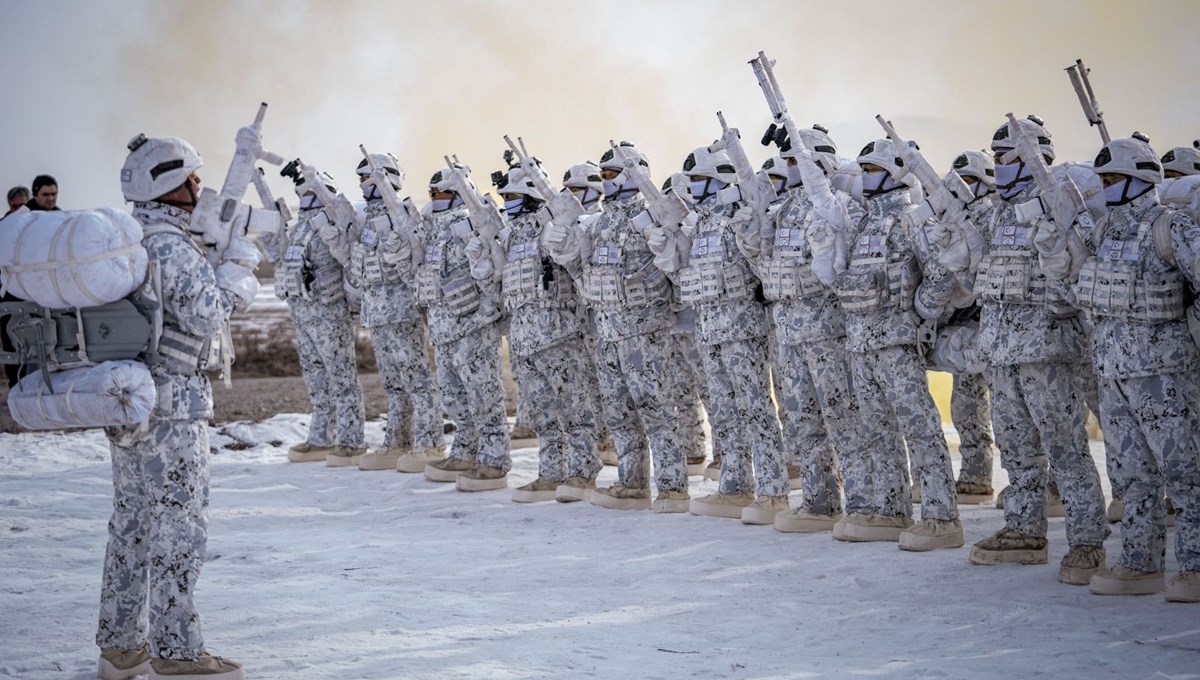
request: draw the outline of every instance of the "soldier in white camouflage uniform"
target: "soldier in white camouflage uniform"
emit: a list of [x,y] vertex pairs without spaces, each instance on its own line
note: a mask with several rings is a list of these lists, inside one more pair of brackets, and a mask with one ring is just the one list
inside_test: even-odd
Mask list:
[[[545,242],[553,258],[577,278],[583,297],[593,312],[597,328],[596,363],[604,404],[603,410],[618,453],[618,482],[610,487],[597,489],[590,496],[592,504],[615,509],[641,509],[652,507],[657,512],[686,512],[689,495],[683,445],[687,440],[671,393],[677,379],[672,374],[678,364],[678,344],[671,331],[676,319],[671,310],[671,283],[655,266],[644,236],[631,220],[645,210],[645,202],[620,159],[609,149],[600,160],[605,194],[599,213],[581,218],[577,226],[554,224],[546,230]],[[652,451],[658,497],[651,504],[648,478]],[[645,157],[627,142],[622,142],[623,153],[637,158],[640,166],[648,168]]]
[[[407,473],[423,472],[426,464],[444,459],[445,451],[441,402],[430,372],[426,349],[424,316],[418,306],[412,278],[412,248],[415,229],[420,222],[420,214],[410,201],[401,204],[405,214],[393,214],[383,196],[384,189],[378,186],[370,163],[366,158],[356,167],[366,205],[352,232],[350,266],[355,273],[361,292],[361,323],[370,333],[381,380],[389,403],[383,447],[363,456],[357,463],[362,470],[396,470]],[[374,167],[386,174],[394,196],[402,187],[403,171],[392,154],[371,154]]]
[[[603,400],[595,364],[597,340],[596,326],[593,312],[584,305],[587,325],[584,335],[587,362],[584,366],[583,380],[595,421],[595,437],[600,458],[604,465],[617,465],[616,452],[603,410]],[[603,182],[599,166],[593,162],[588,161],[570,167],[564,174],[563,187],[572,192],[588,214],[599,212],[601,198],[603,194]],[[589,485],[583,484],[584,491],[575,491],[573,487],[565,489],[556,498],[564,503],[587,499],[594,486],[594,478]],[[581,493],[584,498],[577,498]]]
[[[966,272],[981,307],[978,349],[989,366],[993,430],[1010,483],[1004,493],[1005,528],[972,546],[971,561],[982,565],[1009,562],[1040,565],[1047,561],[1046,520],[1048,460],[1066,505],[1066,531],[1070,549],[1060,565],[1060,582],[1084,585],[1104,562],[1103,542],[1108,534],[1099,475],[1088,451],[1084,400],[1087,354],[1085,330],[1073,307],[1048,285],[1041,243],[1073,228],[1073,224],[1057,226],[1046,214],[1021,218],[1016,209],[1055,202],[1055,196],[1044,196],[1034,181],[1031,163],[1048,166],[1055,156],[1051,140],[1040,121],[1032,117],[1018,122],[1025,129],[1016,140],[1007,123],[996,132],[991,145],[996,157],[996,185],[1000,201],[981,228],[984,252],[976,275]],[[1010,164],[1002,159],[1019,145],[1033,146]]]
[[[147,422],[135,427],[106,428],[112,457],[114,500],[103,576],[97,643],[101,648],[100,677],[112,680],[150,672],[151,677],[190,674],[229,680],[245,677],[239,664],[207,654],[193,600],[207,540],[208,482],[208,420],[213,414],[212,389],[205,371],[210,344],[235,310],[248,308],[257,291],[257,282],[249,268],[227,261],[214,269],[188,231],[200,183],[194,173],[203,163],[188,142],[172,137],[148,139],[140,135],[133,141],[121,175],[124,198],[134,202],[134,216],[143,226],[153,280],[160,279],[155,292],[162,305],[162,336],[156,353],[147,359],[158,393],[158,405]],[[239,132],[239,142],[258,147],[258,132],[248,127]]]
[[[835,204],[825,211],[817,210],[809,190],[820,191],[820,187],[805,187],[801,168],[795,158],[775,157],[781,173],[781,198],[764,217],[749,222],[738,238],[760,278],[773,322],[775,352],[772,365],[786,449],[793,452],[800,466],[803,506],[777,516],[774,528],[789,532],[829,531],[843,515],[838,461],[845,471],[846,512],[869,515],[873,504],[866,444],[859,432],[863,430],[853,389],[845,332],[845,316],[831,288],[833,263],[815,260],[808,236],[816,229],[847,231],[862,220],[863,208],[842,192],[828,194]],[[809,168],[827,175],[837,169],[836,147],[823,128],[797,130],[816,165]],[[844,224],[828,222],[833,211]]]
[[[955,290],[938,322],[939,343],[947,339],[959,351],[967,355],[962,362],[952,366],[934,366],[936,370],[952,372],[951,419],[960,438],[961,465],[956,485],[958,504],[976,504],[992,500],[995,491],[992,486],[994,451],[990,417],[990,399],[985,371],[973,372],[982,367],[974,341],[978,332],[979,308],[970,289],[964,286],[955,286]],[[995,183],[993,159],[985,152],[970,150],[959,155],[955,160],[951,171],[957,174],[974,194],[967,206],[968,220],[961,226],[976,230],[994,210]],[[931,233],[930,240],[937,242],[944,241]]]
[[1109,213],[1083,235],[1089,253],[1069,294],[1078,306],[1092,315],[1094,363],[1100,379],[1101,417],[1114,495],[1125,501],[1121,535],[1122,551],[1113,568],[1095,573],[1090,582],[1093,593],[1134,595],[1158,592],[1165,588],[1163,563],[1166,543],[1164,490],[1176,506],[1175,550],[1180,572],[1166,588],[1168,601],[1200,603],[1200,415],[1196,410],[1200,400],[1200,354],[1187,323],[1197,321],[1195,301],[1200,278],[1200,227],[1186,215],[1161,206],[1155,187],[1163,178],[1158,159],[1145,137],[1137,133],[1131,138],[1115,140],[1103,147],[1093,165],[1103,182]]
[[426,306],[430,340],[434,346],[442,403],[457,427],[447,459],[427,464],[424,475],[432,481],[455,482],[459,491],[478,491],[505,488],[511,461],[500,364],[501,320],[503,313],[498,284],[494,278],[474,279],[465,246],[474,234],[466,208],[453,183],[450,167],[434,173],[429,183],[431,208],[419,231],[417,265],[417,301]]
[[[544,253],[542,219],[550,219],[550,210],[542,210],[546,199],[522,166],[512,167],[496,187],[504,200],[505,226],[496,239],[500,256],[496,264],[501,267],[501,294],[510,316],[508,338],[513,371],[529,423],[537,435],[539,447],[538,479],[513,491],[514,502],[532,502],[555,499],[560,486],[566,484],[580,491],[594,487],[594,481],[602,466],[595,447],[595,419],[583,380],[590,361],[583,339],[587,319],[568,272]],[[476,268],[491,264],[492,245],[473,237],[467,248]]]
[[[834,528],[834,537],[843,540],[899,540],[901,550],[924,550],[959,547],[963,543],[948,449],[942,432],[940,416],[929,392],[923,355],[917,350],[919,319],[916,307],[919,286],[937,286],[954,279],[932,264],[932,254],[923,248],[906,215],[911,209],[908,187],[896,180],[905,164],[891,141],[882,138],[867,145],[859,154],[866,214],[858,228],[846,236],[851,246],[849,267],[837,276],[835,287],[846,315],[846,327],[856,392],[863,422],[869,424],[867,449],[872,452],[876,503],[871,515],[849,515]],[[922,520],[912,525],[910,491],[904,456],[889,439],[889,429],[875,423],[894,423],[902,434],[920,478]]]
[[770,396],[766,311],[759,299],[759,283],[738,246],[736,236],[752,218],[753,209],[737,195],[736,172],[726,153],[701,147],[690,153],[682,168],[690,180],[694,219],[681,231],[674,225],[658,225],[647,229],[647,242],[656,255],[655,264],[672,275],[680,287],[682,302],[696,311],[696,334],[709,390],[714,397],[713,430],[725,436],[719,492],[692,501],[689,509],[693,514],[742,519],[745,523],[772,524],[777,513],[788,510],[788,475],[782,453],[779,425]]
[[[337,225],[336,220],[321,202],[314,188],[306,184],[303,176],[297,174],[295,190],[301,203],[297,222],[287,232],[275,278],[275,295],[286,302],[295,328],[299,359],[312,410],[307,441],[289,448],[288,459],[293,462],[326,461],[336,448],[347,453],[365,449],[364,434],[365,412],[362,389],[357,376],[353,323],[345,292],[343,266],[331,250],[330,243],[337,249],[344,240],[343,233],[349,224]],[[323,173],[319,177],[329,194],[336,195],[337,191],[330,177]]]

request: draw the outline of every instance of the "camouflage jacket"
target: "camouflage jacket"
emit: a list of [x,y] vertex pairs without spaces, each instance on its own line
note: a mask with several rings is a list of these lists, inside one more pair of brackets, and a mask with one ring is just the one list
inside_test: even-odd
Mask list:
[[467,222],[468,212],[465,207],[460,206],[441,212],[434,212],[421,222],[417,241],[423,250],[417,270],[430,270],[439,288],[450,285],[476,286],[479,298],[478,309],[460,316],[444,298],[427,303],[427,320],[430,340],[435,346],[450,343],[500,320],[503,314],[498,285],[487,281],[475,281],[471,276],[471,263],[465,251],[465,245],[472,236]]
[[[147,235],[143,241],[151,263],[157,265],[161,279],[160,289],[164,327],[170,327],[193,336],[209,338],[217,335],[228,321],[234,309],[236,300],[233,295],[218,288],[214,270],[187,231],[191,216],[185,211],[156,202],[138,203],[133,214],[145,228],[167,226],[172,230]],[[211,418],[213,414],[212,390],[208,376],[200,370],[186,375],[152,363],[150,367],[158,392],[158,404],[152,417],[170,420],[194,420]]]
[[[357,280],[361,282],[361,323],[364,328],[395,324],[410,324],[421,320],[421,314],[415,297],[409,261],[394,265],[384,261],[377,264],[383,271],[382,280],[372,283],[365,272],[358,272]],[[362,223],[357,230],[358,237],[353,241],[351,261],[357,265],[366,267],[371,257],[385,259],[384,253],[394,249],[399,239],[407,239],[407,235],[396,233],[404,228],[401,222],[390,215],[383,200],[369,200],[364,207]],[[386,231],[376,228],[383,223],[389,224]]]
[[497,236],[505,258],[501,293],[509,314],[509,347],[515,356],[527,356],[551,347],[568,339],[581,336],[587,326],[582,303],[575,291],[574,284],[566,269],[552,260],[544,251],[541,241],[542,227],[532,213],[526,212],[514,218],[506,218],[506,228]]

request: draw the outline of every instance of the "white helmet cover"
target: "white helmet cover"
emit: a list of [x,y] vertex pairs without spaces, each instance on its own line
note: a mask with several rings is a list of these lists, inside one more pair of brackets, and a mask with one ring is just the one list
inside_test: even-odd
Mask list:
[[[508,172],[501,183],[497,185],[496,191],[501,195],[510,194],[520,194],[539,201],[547,200],[536,187],[524,168],[520,166],[513,166]],[[545,176],[540,166],[536,166],[536,171]]]
[[[1168,171],[1174,171],[1186,176],[1200,174],[1200,148],[1194,147],[1177,147],[1170,150],[1161,158],[1164,173]],[[1200,145],[1200,141],[1193,144]]]
[[689,177],[700,176],[719,180],[727,184],[737,184],[737,178],[736,171],[727,153],[723,150],[714,152],[709,150],[706,145],[693,150],[684,161],[681,172]]
[[[623,171],[625,167],[621,158],[617,156],[611,147],[604,151],[600,159],[599,167],[602,169],[611,169],[619,171]],[[648,158],[631,143],[626,141],[621,141],[618,145],[621,149],[622,153],[627,157],[635,157],[639,164],[649,169]]]
[[[428,187],[431,192],[435,191],[442,192],[457,193],[452,177],[451,172],[449,168],[443,168],[433,174],[429,182]],[[475,184],[469,173],[470,169],[460,164],[455,167],[457,167],[467,174],[467,182],[470,187],[475,188]]]
[[1145,136],[1135,132],[1132,137],[1113,140],[1102,148],[1095,160],[1093,165],[1095,173],[1099,175],[1110,174],[1118,174],[1136,178],[1152,184],[1156,184],[1163,181],[1163,172],[1159,157],[1150,146]]
[[952,169],[962,177],[973,177],[982,182],[989,187],[994,188],[995,184],[995,167],[993,157],[981,151],[969,150],[959,155],[953,162]]
[[153,200],[171,192],[183,185],[191,173],[203,165],[203,159],[188,142],[176,137],[160,137],[148,138],[142,133],[131,140],[127,146],[130,151],[121,169],[121,180],[122,192],[126,200],[142,202]]
[[868,143],[860,152],[856,160],[860,167],[867,164],[873,164],[887,171],[894,180],[904,174],[904,163],[902,159],[896,156],[894,144],[888,138],[883,138]]
[[[1040,149],[1047,160],[1047,165],[1052,164],[1055,157],[1055,153],[1050,133],[1045,129],[1043,120],[1034,114],[1025,118],[1017,120],[1017,124],[1024,130],[1028,130],[1036,136]],[[994,134],[990,148],[994,151],[1004,152],[1015,148],[1015,142],[1010,136],[1009,123],[1005,122]]]
[[[370,158],[376,166],[380,167],[389,175],[393,188],[398,191],[402,189],[403,182],[405,175],[395,156],[390,153],[371,153]],[[356,169],[361,185],[370,182],[371,170],[369,162],[364,158],[359,163]]]
[[[298,175],[294,187],[295,192],[298,197],[302,197],[307,194],[311,193],[315,194],[315,190],[311,186],[307,184],[303,175]],[[323,183],[327,190],[336,195],[338,190],[333,179],[328,173],[322,171],[317,173],[319,180]]]
[[787,179],[788,175],[787,170],[787,162],[781,156],[777,155],[766,160],[763,164],[761,169],[769,175],[773,177],[777,177]]
[[589,188],[601,193],[603,189],[603,184],[600,167],[589,161],[584,163],[573,165],[565,173],[563,179],[563,186],[567,188]]
[[797,133],[806,148],[815,154],[818,161],[827,174],[833,174],[838,168],[839,162],[836,145],[823,127],[815,125],[811,128],[798,129]]

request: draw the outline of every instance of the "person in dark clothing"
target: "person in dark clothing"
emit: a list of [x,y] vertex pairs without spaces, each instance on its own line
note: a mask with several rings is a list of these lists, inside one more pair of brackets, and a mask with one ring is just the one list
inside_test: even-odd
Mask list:
[[43,174],[34,178],[32,185],[33,196],[25,206],[31,210],[61,210],[57,207],[58,187],[56,179],[52,176]]
[[30,197],[30,192],[27,187],[18,185],[12,188],[7,192],[8,210],[3,217],[6,217],[15,212],[29,201]]

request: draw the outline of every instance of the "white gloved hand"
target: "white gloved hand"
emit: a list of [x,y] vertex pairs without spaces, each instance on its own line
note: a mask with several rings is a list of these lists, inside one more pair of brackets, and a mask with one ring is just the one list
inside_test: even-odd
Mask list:
[[484,281],[491,278],[495,272],[495,268],[490,257],[481,257],[472,261],[470,269],[470,274],[476,281]]
[[484,249],[481,239],[477,236],[472,236],[465,245],[465,252],[469,260],[473,263],[477,261],[482,257]]
[[235,143],[238,149],[245,149],[250,150],[256,154],[261,150],[261,136],[259,132],[252,127],[247,126],[239,129],[235,137]]
[[321,218],[321,223],[318,229],[318,237],[331,248],[340,241],[343,232],[335,222],[325,213]]
[[566,242],[568,234],[566,227],[554,222],[550,222],[545,228],[543,232],[543,240],[548,245],[556,246],[561,245]]
[[663,255],[668,249],[668,236],[663,228],[656,226],[651,226],[646,228],[644,233],[646,238],[649,249],[656,255]]
[[249,308],[253,302],[259,290],[259,283],[253,272],[248,268],[232,262],[225,262],[216,267],[216,281],[219,288],[232,294],[235,298],[235,311],[242,312]]
[[408,239],[395,232],[389,230],[384,235],[380,257],[383,262],[389,265],[394,266],[403,263],[409,262],[411,258],[411,247]]
[[222,256],[223,261],[236,263],[245,266],[251,270],[256,269],[262,258],[259,250],[251,239],[243,236],[234,236]]

